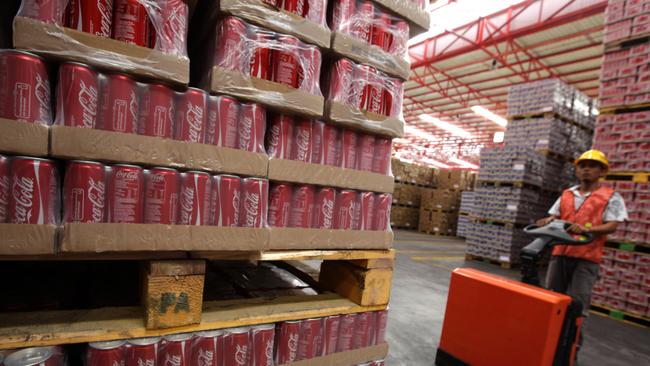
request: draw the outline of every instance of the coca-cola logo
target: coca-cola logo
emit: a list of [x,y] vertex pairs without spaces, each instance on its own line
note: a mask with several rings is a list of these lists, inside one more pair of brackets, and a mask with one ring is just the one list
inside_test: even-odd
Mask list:
[[93,86],[87,86],[85,82],[82,79],[79,84],[80,88],[78,96],[78,101],[82,109],[82,114],[83,126],[87,128],[95,128],[95,123],[97,110],[98,96],[98,90]]
[[379,112],[381,109],[381,93],[379,93],[378,89],[374,88],[373,88],[370,95],[370,110],[375,112]]
[[144,360],[140,358],[137,361],[137,365],[140,366],[154,366],[155,364],[155,360],[153,359],[148,359]]
[[208,350],[200,349],[199,350],[197,358],[197,365],[195,366],[211,366],[213,363],[214,356],[214,352]]
[[232,226],[238,226],[238,221],[240,209],[240,193],[241,192],[237,191],[234,194],[233,199],[233,203],[232,201],[234,215],[235,219],[233,223],[232,222]]
[[136,171],[118,170],[115,174],[116,178],[122,180],[138,180],[138,172]]
[[8,207],[9,194],[8,193],[10,189],[10,184],[8,176],[0,176],[0,221],[7,216],[6,208]]
[[112,19],[113,4],[113,0],[107,0],[105,1],[97,1],[97,9],[99,12],[101,20],[100,23],[100,31],[98,35],[109,37],[111,33]]
[[244,203],[244,209],[246,217],[246,221],[245,223],[247,227],[251,227],[255,226],[255,222],[257,218],[259,210],[260,200],[260,195],[256,193],[251,193],[246,195]]
[[239,131],[239,143],[241,147],[248,147],[251,140],[253,122],[251,118],[244,117],[240,126]]
[[234,358],[237,365],[241,365],[242,366],[247,364],[248,362],[248,346],[244,345],[241,345],[237,344],[236,347]]
[[41,77],[38,73],[36,76],[35,96],[39,104],[39,113],[40,113],[38,121],[43,123],[47,123],[49,118],[50,104],[50,90],[49,83]]
[[202,107],[188,102],[187,107],[186,115],[186,119],[188,126],[188,132],[189,140],[193,142],[200,142],[200,133],[202,128],[203,112],[204,112]]
[[301,161],[305,161],[307,157],[309,151],[310,135],[311,135],[310,130],[302,129],[297,131],[296,137],[297,155],[297,159]]
[[164,22],[165,26],[166,35],[170,37],[174,49],[178,51],[182,51],[182,46],[184,43],[186,26],[186,22],[187,16],[179,11],[183,7],[175,7],[172,12],[172,13],[168,15],[166,21]]
[[321,211],[323,216],[323,226],[326,227],[331,228],[332,226],[333,215],[334,209],[334,200],[324,199],[322,205]]
[[278,148],[280,140],[280,133],[281,133],[279,125],[274,125],[270,127],[269,136],[269,143],[268,141],[269,148],[269,152],[267,152],[271,155],[274,155],[278,150]]
[[191,223],[191,219],[193,210],[194,202],[194,193],[195,191],[193,187],[185,186],[181,190],[180,198],[181,206],[180,204],[181,210],[181,214],[180,221],[185,224]]
[[266,361],[265,366],[273,366],[273,358],[274,346],[274,342],[273,338],[271,338],[266,342],[265,351],[265,355]]
[[289,352],[289,359],[294,361],[297,357],[299,335],[298,333],[294,333],[289,335],[288,343],[287,344]]
[[29,223],[32,216],[32,210],[34,194],[34,182],[33,178],[21,177],[14,175],[13,180],[12,194],[15,205],[14,209],[15,213],[12,222],[17,223]]
[[89,183],[88,192],[88,198],[91,204],[92,208],[92,213],[91,215],[93,223],[99,223],[103,221],[103,217],[105,197],[105,182],[96,181],[91,178],[88,183]]
[[[131,115],[132,122],[137,120],[138,110],[139,110],[138,103],[137,95],[136,95],[135,91],[131,91],[130,95],[129,108],[129,112]],[[132,133],[136,133],[137,124],[133,122],[133,128]]]
[[173,355],[168,354],[167,353],[164,361],[163,366],[181,366],[182,362],[181,356],[177,355]]
[[150,176],[151,182],[155,184],[164,182],[164,175],[160,174],[151,174]]

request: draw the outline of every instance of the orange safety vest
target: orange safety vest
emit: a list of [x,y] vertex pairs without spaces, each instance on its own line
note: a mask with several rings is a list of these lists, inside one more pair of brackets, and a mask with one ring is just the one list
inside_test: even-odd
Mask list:
[[[565,221],[572,223],[576,223],[585,226],[597,226],[603,224],[603,214],[615,190],[608,187],[600,187],[588,196],[578,210],[575,209],[574,193],[567,189],[562,193],[560,204],[560,218]],[[602,235],[595,238],[593,242],[587,245],[572,246],[566,245],[558,245],[554,247],[552,255],[557,256],[565,256],[585,259],[596,263],[600,263],[604,246],[607,239],[607,235]]]

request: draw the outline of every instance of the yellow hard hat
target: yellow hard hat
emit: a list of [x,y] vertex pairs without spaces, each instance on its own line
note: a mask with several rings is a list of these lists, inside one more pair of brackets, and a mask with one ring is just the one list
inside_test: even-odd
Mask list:
[[602,164],[607,168],[609,168],[609,163],[604,153],[598,150],[594,149],[585,152],[577,159],[575,161],[576,166],[579,162],[586,160],[589,160],[596,161]]

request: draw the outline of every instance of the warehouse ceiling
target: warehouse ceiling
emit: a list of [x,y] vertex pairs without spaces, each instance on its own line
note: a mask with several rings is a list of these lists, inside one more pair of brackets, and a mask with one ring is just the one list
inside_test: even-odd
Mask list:
[[[432,16],[432,31],[411,41],[409,52],[411,63],[411,78],[405,83],[404,114],[407,125],[405,138],[396,140],[396,157],[438,167],[448,166],[474,168],[480,148],[494,145],[494,133],[505,130],[504,121],[498,118],[489,119],[477,113],[477,105],[498,116],[506,117],[508,87],[519,83],[552,77],[558,77],[593,97],[598,93],[600,68],[603,51],[602,45],[606,0],[529,0],[525,1],[445,0],[429,5]],[[451,26],[454,18],[451,14],[461,14],[465,24]],[[470,20],[465,19],[481,9],[491,11]]]

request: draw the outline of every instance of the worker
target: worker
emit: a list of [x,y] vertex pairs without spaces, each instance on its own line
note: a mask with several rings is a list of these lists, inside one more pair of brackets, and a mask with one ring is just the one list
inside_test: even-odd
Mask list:
[[[551,290],[569,295],[583,305],[583,316],[587,316],[590,305],[592,288],[599,276],[599,267],[607,235],[616,231],[619,223],[626,221],[628,217],[624,201],[621,196],[610,187],[600,184],[600,179],[605,176],[609,168],[609,163],[605,155],[600,150],[589,150],[581,155],[575,162],[576,174],[580,184],[565,190],[549,211],[550,217],[538,220],[537,225],[544,226],[557,218],[573,224],[568,228],[569,233],[579,235],[589,233],[594,236],[593,242],[587,245],[575,246],[567,246],[559,245],[554,247],[546,278],[546,287]],[[579,344],[583,344],[581,335]]]

